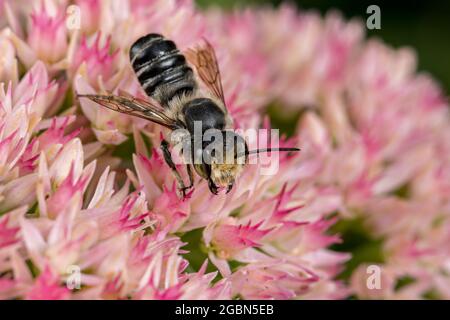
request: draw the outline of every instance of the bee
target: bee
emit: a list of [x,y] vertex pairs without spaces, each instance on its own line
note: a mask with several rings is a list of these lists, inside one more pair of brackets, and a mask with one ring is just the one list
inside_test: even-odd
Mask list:
[[[195,155],[200,155],[200,161],[186,163],[186,168],[189,178],[189,185],[186,186],[173,161],[167,140],[163,139],[160,146],[165,160],[177,180],[179,190],[184,198],[188,190],[193,187],[193,166],[196,173],[208,182],[209,190],[216,196],[220,188],[226,188],[227,194],[232,188],[236,179],[242,172],[250,154],[255,153],[275,151],[300,151],[296,148],[286,148],[249,150],[245,139],[232,131],[233,122],[227,110],[216,56],[212,45],[206,40],[201,44],[182,53],[178,49],[175,43],[159,34],[152,33],[138,39],[131,47],[129,54],[131,65],[141,85],[148,97],[144,100],[122,92],[118,95],[78,94],[78,97],[87,98],[107,108],[126,114],[143,118],[172,130],[183,129],[189,134],[187,139],[192,141],[189,146],[191,158]],[[223,137],[221,146],[211,151],[210,144],[203,142],[206,134],[212,130]],[[200,90],[197,80],[198,76],[208,90]],[[200,123],[201,131],[195,130],[195,123]],[[202,141],[199,145],[196,141]]]

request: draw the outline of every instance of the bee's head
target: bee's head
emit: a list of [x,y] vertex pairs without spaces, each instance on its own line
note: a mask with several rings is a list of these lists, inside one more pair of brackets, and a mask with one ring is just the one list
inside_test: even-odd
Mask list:
[[203,140],[204,142],[202,151],[203,155],[203,159],[202,163],[194,164],[197,173],[208,181],[211,193],[217,194],[219,188],[226,188],[228,193],[232,188],[236,179],[242,171],[247,161],[248,148],[244,138],[230,130],[225,130],[221,131],[215,130],[211,130],[213,131],[204,133]]
[[236,179],[241,173],[248,160],[249,155],[270,152],[291,152],[300,151],[300,149],[287,147],[277,148],[269,148],[249,150],[247,145],[243,137],[230,130],[223,130],[211,129],[204,132],[202,143],[197,149],[194,146],[194,154],[199,157],[201,161],[194,161],[194,166],[197,173],[202,177],[208,181],[210,192],[217,194],[219,188],[226,188],[228,193],[232,188]]

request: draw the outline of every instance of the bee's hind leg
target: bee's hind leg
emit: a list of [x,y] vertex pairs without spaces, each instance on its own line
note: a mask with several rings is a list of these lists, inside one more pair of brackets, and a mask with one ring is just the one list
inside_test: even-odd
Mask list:
[[192,171],[191,166],[190,164],[187,164],[186,167],[189,178],[189,184],[188,186],[184,186],[181,188],[181,192],[182,192],[184,199],[186,196],[186,194],[188,190],[192,188],[194,183],[193,180],[193,175]]
[[161,142],[161,146],[160,146],[163,153],[164,159],[165,161],[172,171],[177,181],[178,187],[182,194],[183,198],[186,198],[186,191],[192,187],[193,185],[193,181],[192,170],[190,169],[190,165],[186,165],[188,166],[188,171],[190,183],[190,186],[186,187],[183,180],[174,163],[169,149],[169,144],[166,140],[162,140]]

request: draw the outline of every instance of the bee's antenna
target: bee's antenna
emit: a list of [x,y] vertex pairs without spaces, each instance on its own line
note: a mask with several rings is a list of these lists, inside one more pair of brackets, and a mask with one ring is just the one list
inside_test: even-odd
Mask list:
[[[262,149],[246,150],[244,154],[244,155],[255,154],[273,152],[271,151],[280,152],[297,152],[302,150],[299,148],[292,147],[292,148],[287,147],[283,147],[281,148],[266,148]],[[235,156],[237,157],[236,158],[240,157],[243,154],[239,154]]]

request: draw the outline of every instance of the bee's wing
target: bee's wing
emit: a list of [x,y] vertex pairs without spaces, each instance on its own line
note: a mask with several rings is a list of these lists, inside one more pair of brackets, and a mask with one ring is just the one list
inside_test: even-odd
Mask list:
[[205,39],[204,39],[203,43],[193,48],[187,49],[184,53],[187,59],[196,69],[198,74],[201,79],[215,95],[217,97],[222,100],[225,106],[225,101],[221,79],[220,72],[215,53],[214,49],[210,43]]
[[172,129],[178,128],[176,121],[167,116],[164,112],[164,109],[155,102],[148,101],[130,96],[129,94],[121,93],[121,96],[113,95],[82,94],[77,96],[87,98],[105,107],[115,111],[130,115],[139,117],[159,124]]

